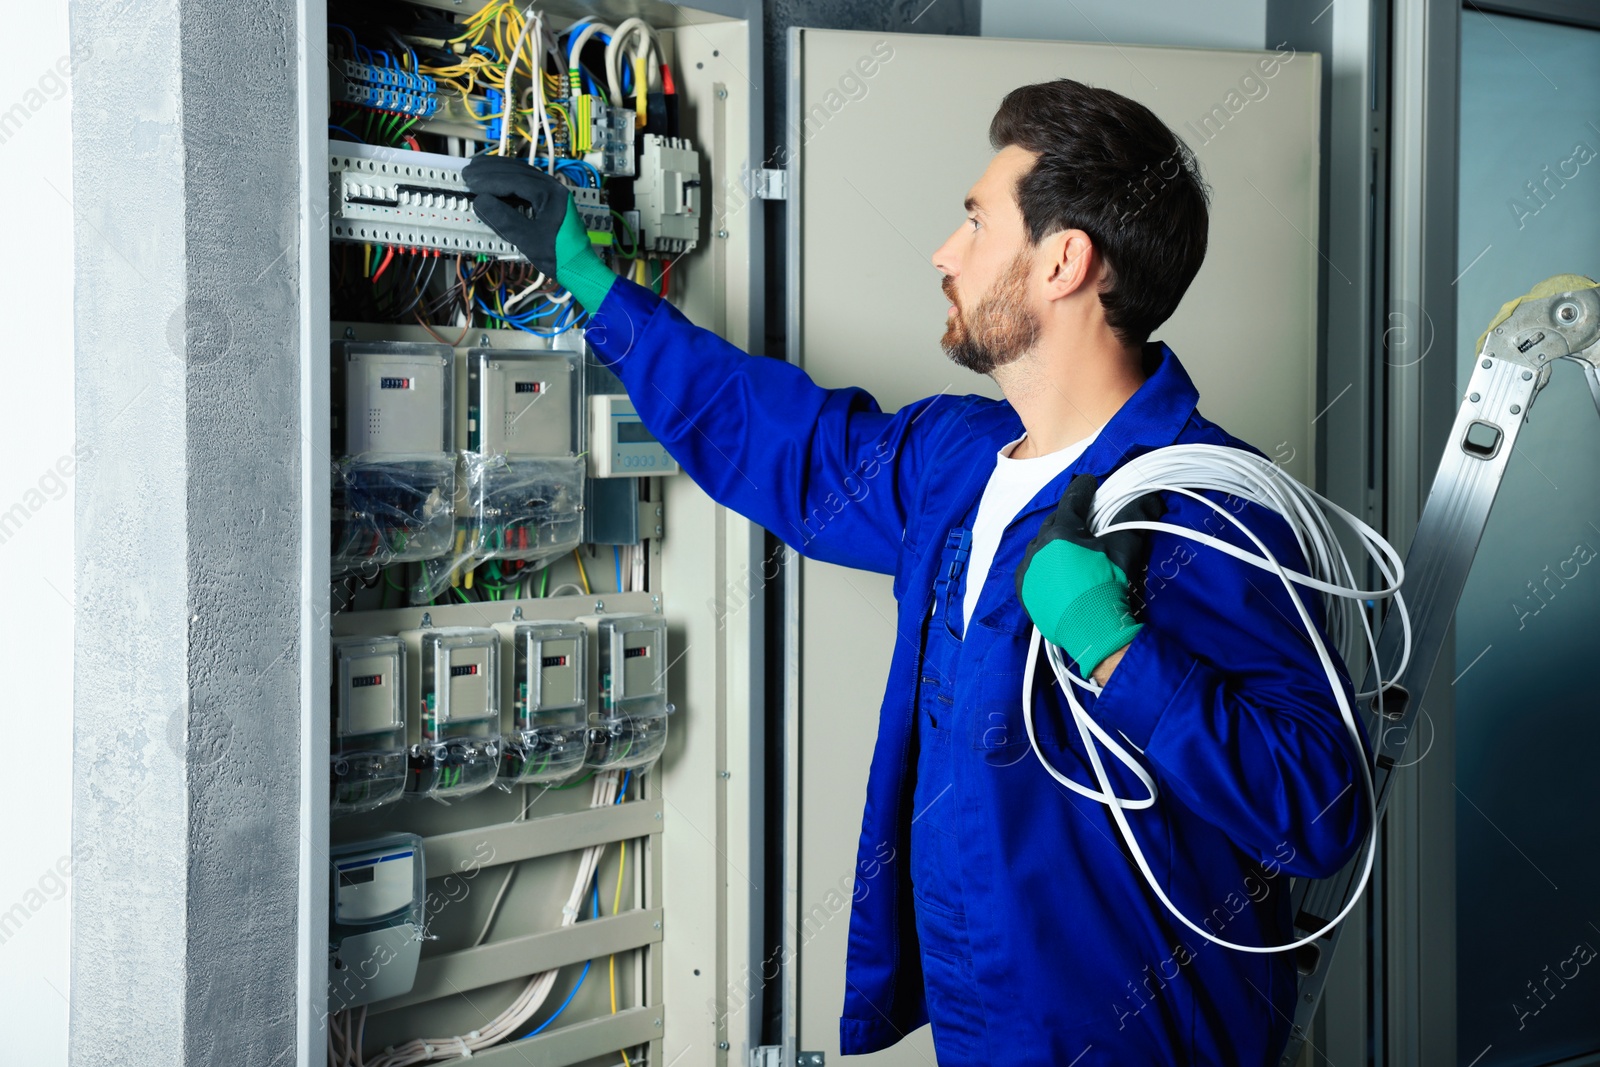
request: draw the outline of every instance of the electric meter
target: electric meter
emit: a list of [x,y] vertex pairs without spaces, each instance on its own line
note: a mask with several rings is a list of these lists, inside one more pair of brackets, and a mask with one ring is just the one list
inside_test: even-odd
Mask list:
[[559,781],[582,769],[587,756],[588,628],[576,622],[515,620],[495,626],[510,643],[511,650],[502,697],[503,756],[497,785],[508,790],[517,784]]
[[666,701],[666,619],[654,614],[587,616],[580,620],[594,633],[596,652],[593,677],[598,709],[591,712],[587,764],[594,768],[645,768],[657,759],[665,746],[668,714],[675,709]]
[[399,637],[341,637],[333,639],[331,773],[330,811],[336,816],[368,810],[398,799],[406,786],[405,653]]
[[425,870],[421,838],[411,834],[394,834],[330,848],[329,1011],[337,1011],[403,994],[414,985],[424,928]]
[[408,652],[408,677],[415,679],[406,716],[409,751],[408,792],[437,799],[465,797],[490,786],[497,775],[500,755],[499,681],[499,635],[494,629],[469,627],[426,627],[401,633]]

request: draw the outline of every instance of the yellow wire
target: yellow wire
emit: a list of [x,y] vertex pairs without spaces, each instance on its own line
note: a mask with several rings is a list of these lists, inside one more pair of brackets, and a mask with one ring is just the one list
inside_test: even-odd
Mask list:
[[573,553],[586,595],[592,595],[592,590],[578,549],[574,549]]
[[[622,840],[619,844],[621,850],[613,908],[613,915],[618,914],[620,909],[620,899],[626,860],[626,842]],[[608,959],[608,967],[610,978],[610,1000],[611,1014],[617,1014],[617,1008],[615,974],[615,957],[613,953]],[[631,1067],[629,1059],[625,1050],[620,1050],[625,1067]]]

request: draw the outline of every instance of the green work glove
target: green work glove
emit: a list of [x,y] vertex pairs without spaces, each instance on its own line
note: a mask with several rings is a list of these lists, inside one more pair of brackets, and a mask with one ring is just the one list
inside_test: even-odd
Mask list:
[[[617,277],[594,250],[569,190],[558,178],[521,160],[503,156],[478,156],[467,162],[462,175],[474,197],[473,206],[479,217],[505,240],[514,245],[536,268],[571,292],[581,306],[592,313],[598,309]],[[522,203],[533,209],[531,217],[519,207]]]
[[[1129,575],[1139,571],[1147,540],[1140,531],[1123,531],[1097,537],[1090,531],[1088,519],[1097,485],[1095,476],[1081,473],[1071,481],[1055,513],[1045,521],[1028,547],[1015,575],[1019,599],[1045,639],[1065,650],[1087,678],[1105,658],[1130,643],[1143,626],[1133,618],[1128,600]],[[1116,518],[1116,522],[1159,519],[1165,509],[1158,494],[1152,492],[1131,503]]]

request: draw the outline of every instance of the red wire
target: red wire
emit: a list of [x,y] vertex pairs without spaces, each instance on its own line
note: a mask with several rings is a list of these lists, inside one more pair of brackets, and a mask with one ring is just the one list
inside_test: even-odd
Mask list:
[[668,288],[668,282],[671,266],[671,261],[667,261],[663,263],[662,273],[660,279],[660,295],[663,299],[667,296]]
[[661,78],[663,93],[667,95],[674,95],[676,91],[674,81],[671,73],[670,68],[667,64],[662,63],[660,67]]
[[380,265],[373,275],[371,280],[375,283],[381,275],[393,257],[395,250],[395,246],[388,246],[385,256]]

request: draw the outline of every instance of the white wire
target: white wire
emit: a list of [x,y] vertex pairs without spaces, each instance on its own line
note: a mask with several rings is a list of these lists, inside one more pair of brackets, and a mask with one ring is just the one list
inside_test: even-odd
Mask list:
[[[1354,708],[1335,663],[1296,586],[1322,592],[1330,636],[1337,635],[1351,659],[1357,623],[1379,682],[1374,694],[1381,714],[1383,693],[1394,683],[1385,682],[1371,623],[1360,602],[1393,596],[1402,622],[1402,657],[1391,678],[1402,674],[1410,658],[1411,631],[1401,589],[1405,566],[1397,551],[1366,523],[1292,479],[1272,462],[1241,450],[1214,445],[1186,444],[1157,449],[1123,465],[1098,488],[1088,524],[1096,534],[1136,529],[1169,533],[1202,543],[1279,577],[1318,656],[1360,766],[1369,817],[1366,854],[1359,883],[1345,906],[1322,928],[1295,942],[1271,946],[1240,945],[1217,937],[1184,915],[1163,891],[1135,837],[1124,811],[1151,807],[1159,795],[1152,776],[1086,712],[1076,696],[1076,686],[1099,690],[1069,673],[1059,649],[1046,643],[1047,654],[1095,773],[1098,790],[1078,783],[1056,769],[1039,748],[1033,722],[1033,684],[1042,633],[1034,627],[1023,682],[1023,717],[1033,752],[1054,780],[1107,807],[1144,878],[1169,912],[1200,937],[1240,952],[1265,953],[1288,951],[1313,942],[1342,921],[1356,905],[1370,880],[1377,840],[1376,795]],[[1175,493],[1199,501],[1241,531],[1260,553],[1254,554],[1196,530],[1167,523],[1147,521],[1110,522],[1127,505],[1152,491]],[[1309,574],[1288,570],[1244,523],[1228,510],[1199,493],[1219,491],[1275,510],[1286,519],[1308,564]],[[1358,590],[1349,561],[1328,518],[1330,514],[1352,529],[1388,585],[1378,590]],[[1148,797],[1124,798],[1114,792],[1096,740],[1145,785]]]
[[639,35],[640,41],[634,48],[635,58],[647,58],[651,61],[647,85],[636,86],[636,95],[642,95],[650,88],[660,87],[660,47],[655,30],[640,18],[630,17],[619,24],[610,37],[605,54],[606,76],[612,106],[624,106],[622,99],[619,60],[628,36]]

